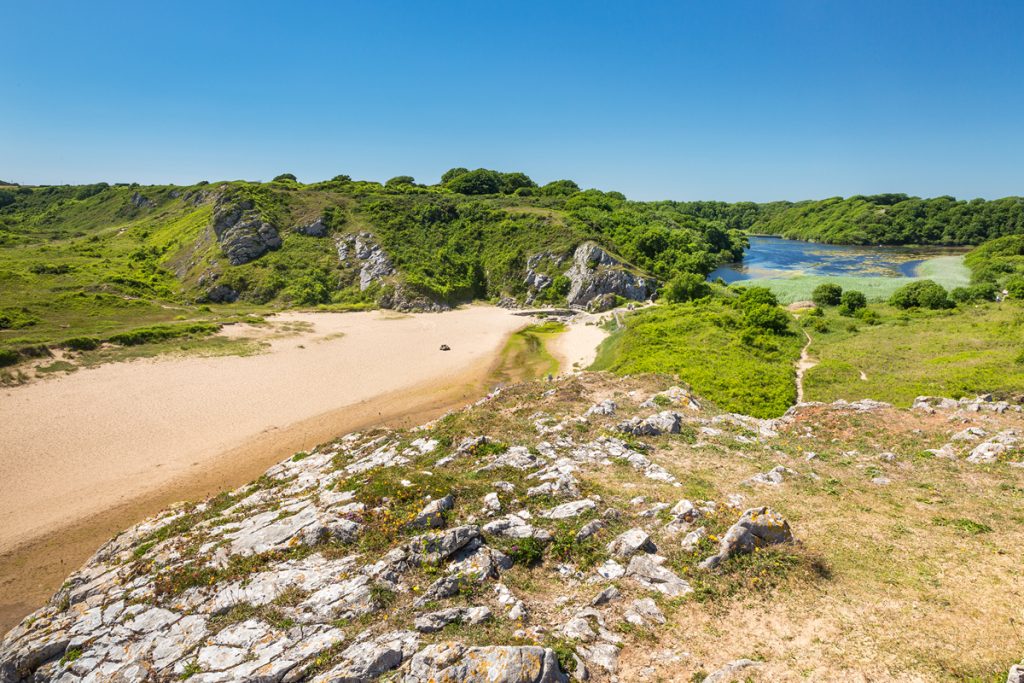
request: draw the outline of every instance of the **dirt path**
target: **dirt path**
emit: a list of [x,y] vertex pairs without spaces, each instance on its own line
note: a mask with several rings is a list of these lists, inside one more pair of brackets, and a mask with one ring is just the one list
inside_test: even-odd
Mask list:
[[806,371],[817,365],[818,361],[810,357],[809,350],[813,340],[807,331],[803,330],[808,342],[802,348],[800,357],[797,363],[796,370],[797,403],[802,403],[804,400],[804,392],[803,379]]
[[[489,388],[483,385],[509,334],[531,322],[501,309],[478,306],[442,314],[398,315],[391,313],[288,313],[274,319],[284,323],[306,323],[305,332],[272,340],[268,353],[247,357],[175,357],[113,364],[0,391],[0,633],[43,602],[98,546],[115,533],[178,500],[197,499],[244,484],[286,456],[343,433],[382,423],[420,423],[473,400]],[[440,352],[442,342],[451,345],[451,351]]]

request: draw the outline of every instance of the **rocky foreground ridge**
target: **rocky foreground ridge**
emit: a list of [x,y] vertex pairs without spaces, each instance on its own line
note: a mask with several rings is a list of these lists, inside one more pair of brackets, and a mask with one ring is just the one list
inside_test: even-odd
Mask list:
[[[816,504],[802,509],[792,494],[828,498],[849,476],[849,496],[889,491],[931,467],[942,473],[1021,487],[1020,406],[986,400],[958,402],[921,398],[909,412],[872,401],[802,404],[775,421],[719,413],[665,380],[584,374],[512,387],[419,429],[351,434],[283,461],[250,485],[199,504],[181,504],[119,535],[99,550],[46,605],[10,632],[0,644],[0,683],[56,681],[491,681],[537,683],[573,680],[808,680],[832,680],[876,666],[874,680],[899,680],[892,663],[827,660],[808,665],[779,646],[747,653],[723,632],[744,630],[741,620],[693,629],[716,610],[738,610],[745,600],[772,602],[780,590],[819,595],[834,580],[822,535],[806,538],[829,513]],[[853,449],[865,433],[886,435],[892,448]],[[819,624],[818,638],[830,639],[829,629]],[[786,507],[800,518],[787,521]]]

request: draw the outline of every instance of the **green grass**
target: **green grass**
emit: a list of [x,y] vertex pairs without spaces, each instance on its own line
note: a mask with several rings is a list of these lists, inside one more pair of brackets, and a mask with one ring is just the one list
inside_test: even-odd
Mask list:
[[950,311],[925,311],[903,312],[884,305],[871,306],[881,317],[881,325],[867,325],[852,318],[839,317],[834,310],[828,312],[825,319],[828,332],[809,330],[814,340],[809,353],[821,362],[805,374],[806,399],[830,402],[837,399],[873,398],[908,407],[917,395],[960,397],[992,392],[998,394],[1024,391],[1024,366],[1016,361],[1024,346],[1021,330],[1024,323],[1024,309],[1014,301],[961,307]]
[[805,338],[793,328],[786,334],[759,337],[755,345],[745,339],[742,315],[723,299],[718,298],[693,303],[652,307],[625,317],[625,325],[605,340],[591,369],[611,371],[620,374],[655,373],[675,374],[699,395],[726,410],[761,417],[778,417],[792,404],[796,396],[794,363],[799,357]]
[[542,378],[551,375],[557,374],[559,370],[558,362],[546,348],[546,344],[555,337],[565,332],[567,328],[562,322],[548,321],[540,324],[530,326],[511,335],[503,350],[498,364],[491,376],[491,382],[508,383]]
[[934,257],[923,261],[917,268],[915,277],[830,276],[802,275],[791,278],[771,278],[744,280],[733,284],[739,286],[766,286],[775,293],[781,303],[810,300],[813,290],[818,286],[825,283],[839,284],[845,290],[858,290],[865,294],[869,301],[885,301],[899,288],[911,282],[922,279],[931,279],[949,290],[954,288],[967,286],[970,282],[970,271],[964,263],[964,255]]

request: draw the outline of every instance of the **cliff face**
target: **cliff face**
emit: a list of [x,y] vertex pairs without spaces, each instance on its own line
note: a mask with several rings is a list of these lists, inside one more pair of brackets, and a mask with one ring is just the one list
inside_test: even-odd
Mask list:
[[638,275],[630,270],[600,247],[592,242],[585,242],[575,249],[571,268],[565,273],[571,283],[566,302],[571,306],[589,308],[593,310],[606,310],[615,306],[616,297],[634,301],[644,301],[652,297],[656,290],[656,285],[651,279]]
[[[833,649],[844,641],[832,628],[851,616],[841,605],[834,622],[829,606],[848,599],[869,613],[857,629],[878,617],[839,564],[849,549],[835,550],[837,532],[863,552],[876,545],[874,524],[891,524],[887,506],[876,519],[862,511],[892,500],[902,487],[939,493],[943,480],[955,479],[959,495],[976,495],[980,506],[1012,507],[997,483],[1024,491],[1014,430],[1022,428],[1018,405],[922,400],[913,411],[874,402],[801,405],[776,421],[720,413],[680,388],[654,378],[619,379],[590,374],[519,385],[413,430],[351,434],[285,460],[252,484],[197,505],[180,505],[121,534],[98,551],[48,603],[8,634],[0,644],[0,682],[86,680],[311,681],[509,681],[689,680],[695,674],[761,676],[757,680],[793,680],[815,670],[822,680],[836,680],[850,665]],[[760,620],[746,611],[752,599],[770,610],[793,604],[794,613],[772,611],[782,635],[761,631]],[[822,635],[821,645],[786,638],[811,613]],[[1020,541],[1020,531],[991,532],[985,542],[1010,548]],[[978,573],[1011,566],[1017,560],[997,555]],[[943,455],[929,459],[916,455],[924,446],[941,446]],[[857,507],[848,509],[832,492],[842,488]],[[980,450],[993,456],[984,465],[969,456]],[[979,514],[976,510],[944,513],[943,518]],[[997,644],[1001,626],[983,634]],[[889,599],[912,599],[893,587]],[[905,511],[902,524],[915,525],[915,515]],[[762,660],[748,659],[752,643]],[[941,482],[916,489],[909,482]]]

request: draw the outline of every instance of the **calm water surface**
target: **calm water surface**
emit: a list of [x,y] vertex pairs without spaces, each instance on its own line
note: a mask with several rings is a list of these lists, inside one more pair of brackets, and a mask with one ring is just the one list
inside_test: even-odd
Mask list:
[[742,263],[722,265],[708,276],[711,281],[720,277],[727,283],[743,280],[769,278],[786,278],[800,275],[845,276],[912,277],[918,265],[925,259],[949,252],[948,250],[923,248],[832,245],[762,236],[751,236]]

